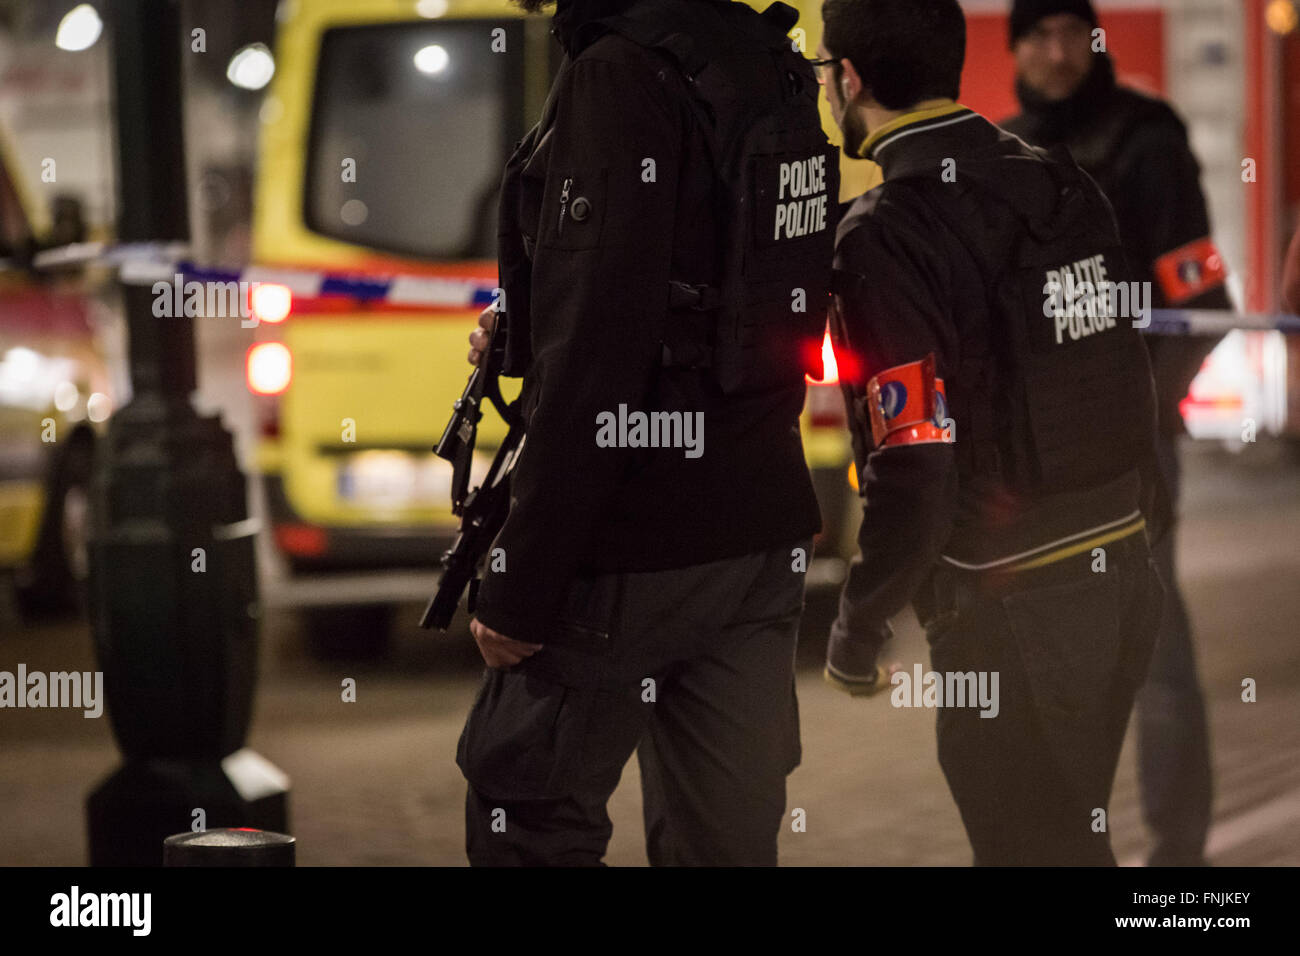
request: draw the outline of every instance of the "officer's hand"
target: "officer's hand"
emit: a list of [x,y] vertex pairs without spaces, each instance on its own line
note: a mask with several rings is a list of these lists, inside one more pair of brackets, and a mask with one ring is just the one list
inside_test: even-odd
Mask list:
[[860,627],[851,630],[841,618],[834,624],[828,644],[824,679],[832,686],[853,696],[872,696],[889,687],[892,674],[900,668],[895,663],[887,670],[876,662],[881,647],[893,634],[887,623],[864,634]]
[[479,366],[487,350],[489,338],[495,324],[497,312],[494,306],[488,306],[481,313],[478,319],[478,327],[469,335],[469,340],[472,347],[468,355],[468,360],[471,365]]
[[891,687],[892,675],[901,669],[901,665],[895,662],[887,667],[876,665],[874,674],[866,678],[848,676],[833,670],[829,662],[823,671],[824,680],[833,687],[852,696],[871,697]]
[[543,645],[517,641],[509,638],[481,624],[476,618],[470,622],[470,628],[483,658],[488,667],[501,668],[514,666],[541,649]]

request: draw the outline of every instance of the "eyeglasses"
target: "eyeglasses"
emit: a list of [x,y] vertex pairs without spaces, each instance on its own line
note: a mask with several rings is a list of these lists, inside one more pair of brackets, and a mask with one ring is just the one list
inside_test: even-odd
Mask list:
[[827,59],[809,59],[808,62],[813,68],[818,81],[821,85],[825,82],[822,68],[837,64],[839,60],[835,58],[829,58]]

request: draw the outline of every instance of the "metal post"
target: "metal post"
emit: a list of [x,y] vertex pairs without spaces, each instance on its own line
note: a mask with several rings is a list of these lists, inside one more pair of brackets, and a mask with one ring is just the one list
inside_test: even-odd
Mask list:
[[[216,417],[198,417],[189,401],[196,383],[193,323],[186,316],[154,317],[151,287],[124,286],[133,399],[115,414],[97,452],[92,488],[90,604],[93,634],[112,726],[125,763],[92,792],[87,802],[91,865],[160,865],[163,838],[182,830],[227,826],[287,831],[287,778],[243,745],[252,713],[259,615],[252,527],[231,437]],[[189,234],[183,145],[181,57],[184,51],[179,0],[112,0],[109,20],[114,54],[120,241],[185,241]]]

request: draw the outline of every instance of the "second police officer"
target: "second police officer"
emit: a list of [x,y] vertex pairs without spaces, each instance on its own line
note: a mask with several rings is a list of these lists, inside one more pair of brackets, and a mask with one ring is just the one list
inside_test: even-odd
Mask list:
[[[860,555],[851,566],[828,649],[827,680],[850,693],[920,694],[876,665],[892,616],[912,601],[930,643],[939,758],[979,864],[1114,864],[1104,815],[1133,699],[1147,669],[1162,590],[1148,551],[1144,514],[1155,434],[1154,393],[1146,352],[1123,303],[1100,285],[1129,279],[1108,201],[1065,155],[1036,152],[956,101],[965,51],[965,21],[957,0],[826,0],[818,69],[847,153],[880,163],[885,181],[852,204],[837,228],[834,330],[852,420],[864,508]],[[977,683],[996,692],[990,707],[972,699]]]

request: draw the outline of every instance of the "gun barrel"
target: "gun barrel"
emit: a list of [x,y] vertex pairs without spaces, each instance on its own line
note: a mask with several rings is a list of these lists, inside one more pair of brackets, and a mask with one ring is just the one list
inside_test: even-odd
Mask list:
[[451,561],[449,553],[444,559],[444,571],[440,577],[437,589],[427,605],[420,622],[420,626],[425,629],[436,628],[440,631],[446,631],[450,625],[462,595],[473,571],[472,566],[466,568],[463,561]]

